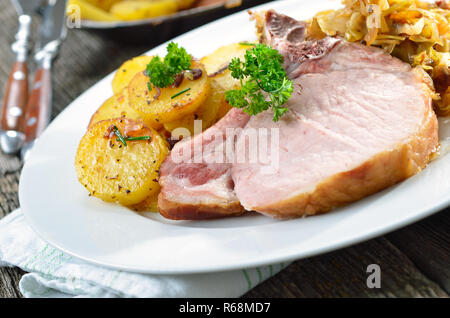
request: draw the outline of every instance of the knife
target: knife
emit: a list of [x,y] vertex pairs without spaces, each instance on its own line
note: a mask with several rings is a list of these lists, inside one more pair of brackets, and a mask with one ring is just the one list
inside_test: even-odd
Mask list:
[[15,36],[15,42],[11,45],[12,50],[15,54],[15,61],[11,70],[5,91],[4,100],[1,116],[1,125],[2,131],[0,135],[0,146],[3,152],[8,154],[12,154],[17,152],[23,144],[25,137],[23,133],[23,116],[26,107],[28,96],[28,75],[27,60],[29,49],[30,28],[31,26],[32,16],[41,4],[43,0],[11,0],[15,8],[18,15],[19,26],[18,31]]
[[35,141],[46,127],[50,121],[52,106],[52,96],[51,69],[52,63],[58,52],[60,46],[66,35],[66,17],[65,13],[67,0],[49,0],[43,12],[43,23],[40,29],[40,35],[37,49],[34,57],[38,67],[35,76],[25,113],[24,118],[24,131],[26,142],[21,151],[21,157],[25,160]]

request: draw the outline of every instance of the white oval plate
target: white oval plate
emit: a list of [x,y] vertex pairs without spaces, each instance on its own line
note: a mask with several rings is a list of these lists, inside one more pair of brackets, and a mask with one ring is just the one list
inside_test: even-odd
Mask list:
[[[418,220],[448,206],[450,201],[450,156],[443,157],[433,162],[421,173],[382,192],[328,214],[292,220],[278,221],[259,215],[248,216],[209,221],[170,221],[150,212],[147,218],[118,205],[106,203],[96,198],[88,196],[86,190],[78,183],[74,167],[74,157],[78,143],[84,133],[91,116],[99,105],[112,94],[110,86],[112,73],[83,94],[64,110],[52,123],[37,142],[22,172],[19,189],[20,203],[29,223],[40,236],[52,245],[67,253],[90,262],[119,269],[138,272],[166,274],[197,273],[238,269],[303,258],[347,246],[385,233]],[[228,43],[255,39],[254,22],[249,22],[247,12],[241,12],[197,29],[175,39],[180,44],[195,56],[200,57]],[[296,0],[270,3],[257,8],[272,8],[299,19],[309,18],[319,11],[338,6],[340,1],[302,1]],[[165,48],[164,44],[148,53],[164,55]]]

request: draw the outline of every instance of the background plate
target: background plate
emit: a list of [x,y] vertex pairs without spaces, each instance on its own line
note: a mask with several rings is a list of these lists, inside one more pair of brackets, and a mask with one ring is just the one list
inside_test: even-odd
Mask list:
[[[69,254],[91,262],[128,271],[177,274],[232,270],[307,257],[349,245],[380,235],[423,218],[447,206],[450,202],[450,156],[444,156],[434,161],[421,173],[389,189],[328,214],[292,220],[278,221],[260,215],[256,215],[209,221],[169,221],[156,214],[144,217],[125,208],[90,197],[77,180],[74,167],[74,157],[78,143],[84,133],[91,116],[99,105],[112,94],[110,84],[113,73],[87,91],[66,108],[52,123],[37,142],[22,172],[19,189],[20,204],[29,223],[40,236],[52,245]],[[234,42],[254,39],[254,24],[248,21],[248,13],[242,12],[197,29],[175,39],[179,43],[195,56],[200,57],[223,45]],[[336,7],[340,1],[295,1],[272,2],[257,9],[272,8],[299,19],[309,18],[320,10]],[[165,44],[149,52],[164,54]]]
[[133,21],[101,22],[86,20],[81,20],[81,30],[86,30],[97,33],[101,36],[106,36],[123,43],[134,43],[139,44],[146,43],[154,46],[165,41],[169,38],[179,35],[187,31],[204,24],[247,8],[255,6],[270,1],[268,0],[244,0],[240,1],[231,0],[213,4],[180,11],[172,15]]

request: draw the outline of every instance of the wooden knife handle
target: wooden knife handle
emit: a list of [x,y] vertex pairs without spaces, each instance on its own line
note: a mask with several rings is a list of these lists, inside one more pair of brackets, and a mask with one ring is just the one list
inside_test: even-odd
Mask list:
[[1,128],[4,130],[8,130],[23,131],[23,114],[25,113],[28,97],[28,70],[26,62],[21,62],[15,62],[10,73],[5,93],[2,113],[1,118]]
[[52,91],[51,82],[51,73],[50,68],[42,67],[37,70],[30,95],[28,101],[25,114],[24,127],[23,131],[26,137],[26,141],[32,141],[38,137],[49,123],[51,114]]

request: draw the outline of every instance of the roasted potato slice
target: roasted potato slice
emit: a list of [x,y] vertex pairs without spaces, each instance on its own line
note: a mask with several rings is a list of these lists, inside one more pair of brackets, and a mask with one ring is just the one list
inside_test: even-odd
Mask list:
[[215,80],[220,88],[215,88],[218,90],[222,90],[222,95],[223,97],[217,115],[217,120],[221,118],[232,108],[225,99],[225,91],[240,88],[240,81],[232,78],[230,72],[227,68],[232,58],[237,57],[243,59],[245,54],[246,50],[252,47],[252,45],[257,43],[245,42],[243,43],[235,43],[221,47],[212,53],[202,58],[201,61],[205,66],[210,77],[211,75],[211,80]]
[[197,0],[177,0],[178,8],[180,10],[184,10],[192,7],[194,3]]
[[130,107],[128,105],[128,91],[129,90],[125,89],[106,100],[97,110],[92,116],[88,126],[88,130],[90,128],[98,122],[104,120],[117,118],[124,117],[132,119],[139,119],[139,114]]
[[227,69],[228,70],[225,70],[221,73],[211,77],[211,79],[214,79],[218,84],[224,92],[228,90],[241,88],[240,87],[240,80],[236,79],[231,76],[231,71]]
[[[75,165],[78,178],[81,184],[85,186],[89,193],[106,201],[115,202],[128,206],[136,204],[159,191],[158,176],[158,168],[168,153],[168,144],[157,132],[140,121],[122,118],[118,118],[98,122],[89,129],[81,140],[76,154]],[[114,125],[124,137],[135,137],[150,136],[150,140],[127,141],[125,146],[114,133]]]
[[216,120],[218,121],[219,120],[225,116],[228,112],[228,111],[232,109],[232,106],[227,102],[225,98],[223,98],[222,103],[221,103],[218,111]]
[[243,43],[235,43],[220,47],[212,53],[202,58],[200,61],[205,67],[209,75],[212,75],[216,73],[219,73],[228,67],[228,65],[233,58],[238,57],[242,60],[245,54],[246,50],[254,46],[250,45],[254,43],[241,42]]
[[[127,87],[120,92],[111,97],[103,103],[91,118],[88,129],[95,124],[100,121],[104,120],[117,118],[142,119],[138,112],[129,106],[128,91]],[[161,129],[162,125],[153,121],[143,122],[153,128],[157,130]]]
[[113,5],[118,2],[123,1],[121,0],[84,0],[87,2],[103,10],[108,11],[109,11],[112,6]]
[[146,200],[131,206],[129,206],[129,208],[137,212],[158,212],[158,199],[159,191],[144,199]]
[[218,112],[217,116],[217,120],[221,119],[221,118],[227,114],[227,112],[233,107],[225,100],[225,91],[233,89],[239,89],[241,85],[239,80],[232,78],[229,70],[222,71],[223,72],[212,77],[211,80],[217,82],[217,90],[222,90],[222,98]]
[[198,79],[190,80],[185,76],[178,87],[170,86],[166,88],[160,88],[152,87],[151,92],[149,89],[149,77],[143,72],[138,73],[131,81],[128,87],[130,106],[137,111],[146,122],[152,120],[161,123],[167,123],[181,118],[186,115],[195,111],[200,105],[204,103],[210,92],[210,88],[209,79],[202,64],[195,61],[191,64],[191,69],[199,69],[203,72]]
[[[165,129],[170,132],[179,127],[183,128],[187,128],[190,132],[192,137],[194,134],[194,120],[201,120],[201,127],[202,131],[204,131],[216,122],[218,112],[221,107],[221,105],[224,101],[224,91],[215,80],[210,80],[211,92],[209,96],[203,104],[192,113],[172,122],[167,123],[163,124]],[[199,133],[200,131],[195,131],[195,133]]]
[[80,14],[82,19],[105,22],[112,22],[120,20],[113,15],[97,7],[91,3],[85,0],[69,0],[67,8],[67,16],[70,17],[74,14],[79,12],[74,12],[74,7],[78,8]]
[[112,81],[112,87],[114,94],[119,93],[123,89],[128,86],[128,85],[131,80],[136,74],[145,70],[147,65],[153,57],[152,56],[148,56],[142,55],[144,56],[139,56],[129,60],[125,62],[120,66],[115,75]]
[[122,20],[137,20],[161,16],[168,15],[176,12],[178,8],[177,0],[144,1],[134,0],[124,0],[126,1],[119,2],[115,4],[111,7],[110,13],[115,16]]

